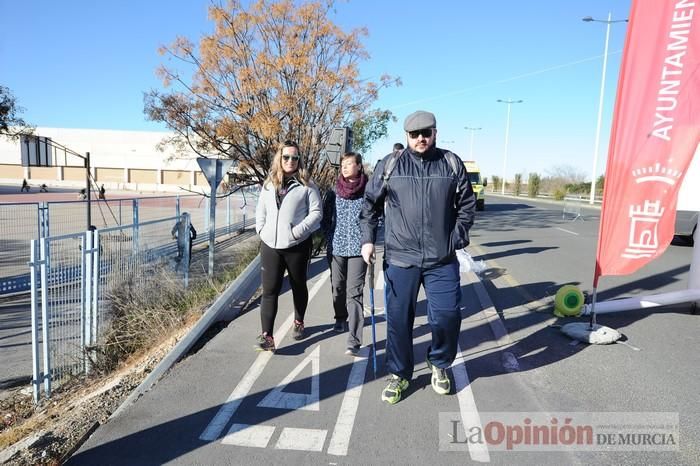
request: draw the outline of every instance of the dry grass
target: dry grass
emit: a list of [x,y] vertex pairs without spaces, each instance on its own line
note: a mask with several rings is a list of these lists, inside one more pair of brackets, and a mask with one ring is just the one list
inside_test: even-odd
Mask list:
[[15,427],[22,424],[34,414],[35,409],[31,395],[25,395],[18,392],[13,395],[0,401],[0,416],[3,416],[0,420],[0,450],[9,445],[13,444],[24,436],[24,432],[20,429],[16,429]]
[[88,349],[95,370],[102,374],[111,372],[133,355],[141,353],[160,343],[162,339],[200,316],[203,311],[240,273],[255,256],[259,249],[255,247],[241,248],[234,261],[230,262],[218,271],[213,279],[206,276],[191,281],[188,289],[183,287],[182,280],[164,268],[159,269],[148,280],[132,281],[124,283],[111,293],[111,324],[98,346]]

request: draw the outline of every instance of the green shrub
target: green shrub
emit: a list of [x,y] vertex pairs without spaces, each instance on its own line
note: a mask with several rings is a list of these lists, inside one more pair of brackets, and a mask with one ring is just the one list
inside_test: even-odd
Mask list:
[[540,176],[536,173],[530,173],[528,181],[528,196],[534,198],[538,196],[540,191],[541,180]]
[[561,188],[556,188],[553,194],[554,199],[557,200],[564,200],[565,196],[566,196],[567,192],[565,189]]
[[520,196],[521,192],[522,180],[522,174],[519,173],[515,175],[514,188],[514,192],[515,196]]

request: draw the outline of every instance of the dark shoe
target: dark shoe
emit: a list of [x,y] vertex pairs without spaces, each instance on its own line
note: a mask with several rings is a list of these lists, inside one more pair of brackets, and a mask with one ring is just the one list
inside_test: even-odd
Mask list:
[[260,334],[257,339],[256,348],[254,348],[258,351],[270,351],[274,353],[275,349],[275,345],[273,337],[269,336],[266,333]]
[[433,365],[426,356],[426,361],[428,368],[432,371],[431,380],[431,384],[434,391],[439,394],[444,395],[449,394],[451,387],[451,383],[447,373],[446,369],[442,369],[437,367]]
[[304,337],[304,323],[297,320],[294,321],[293,334],[293,338],[296,340],[302,340]]
[[385,388],[382,393],[381,399],[386,402],[390,404],[394,404],[401,400],[402,393],[408,388],[409,384],[408,380],[404,379],[399,376],[392,374],[389,380],[389,384]]
[[336,333],[342,333],[344,332],[346,327],[345,322],[344,320],[336,320],[336,321],[333,327],[333,331]]
[[357,356],[359,352],[360,348],[359,344],[358,346],[355,346],[347,348],[345,352],[346,355],[355,356]]

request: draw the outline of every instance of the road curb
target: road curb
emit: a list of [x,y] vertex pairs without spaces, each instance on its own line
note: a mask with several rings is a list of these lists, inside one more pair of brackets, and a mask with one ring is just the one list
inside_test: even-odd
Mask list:
[[497,345],[501,348],[502,358],[501,362],[504,368],[507,372],[518,372],[520,369],[516,356],[510,351],[506,351],[504,347],[511,347],[513,344],[500,316],[479,276],[473,272],[469,272],[470,281],[474,286],[475,291],[481,307],[481,312],[488,323],[496,340]]
[[109,418],[108,421],[118,416],[145,393],[149,391],[170,368],[184,356],[199,339],[215,322],[226,319],[231,320],[237,316],[258,288],[260,280],[260,255],[258,254],[248,265],[244,270],[228,287],[205,312],[195,325],[158,364],[153,370],[114,412]]

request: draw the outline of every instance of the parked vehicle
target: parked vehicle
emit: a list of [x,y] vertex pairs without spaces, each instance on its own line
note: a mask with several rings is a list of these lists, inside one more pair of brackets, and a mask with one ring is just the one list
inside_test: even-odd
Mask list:
[[694,157],[685,176],[679,192],[676,214],[675,231],[675,235],[692,239],[694,233],[697,228],[700,208],[700,145],[695,153]]
[[487,185],[487,180],[481,176],[480,170],[475,161],[464,161],[465,168],[469,174],[469,178],[473,188],[476,198],[476,210],[483,211],[485,207],[485,188]]

